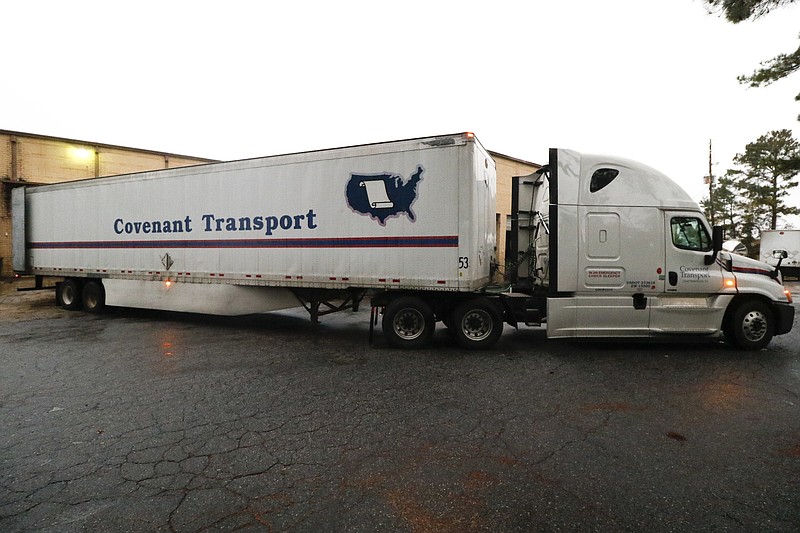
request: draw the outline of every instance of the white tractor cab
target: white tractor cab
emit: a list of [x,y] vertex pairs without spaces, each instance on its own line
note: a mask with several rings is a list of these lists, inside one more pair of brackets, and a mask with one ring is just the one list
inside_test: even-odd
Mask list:
[[588,155],[562,149],[550,149],[549,164],[533,175],[515,179],[513,199],[517,212],[512,224],[512,241],[515,236],[518,259],[515,290],[540,297],[540,313],[547,316],[547,337],[654,337],[662,335],[720,336],[739,348],[754,350],[764,348],[774,335],[789,333],[795,316],[790,293],[783,286],[777,268],[724,250],[722,228],[711,229],[698,205],[669,177],[647,166],[627,159]]

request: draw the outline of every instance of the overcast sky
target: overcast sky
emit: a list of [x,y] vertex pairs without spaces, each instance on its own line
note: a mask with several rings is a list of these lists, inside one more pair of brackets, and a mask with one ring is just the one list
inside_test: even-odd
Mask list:
[[702,178],[708,171],[708,141],[714,140],[714,174],[723,174],[747,143],[772,130],[790,128],[798,136],[800,73],[766,88],[747,89],[735,77],[753,72],[760,62],[797,48],[800,29],[800,4],[779,10],[758,21],[732,25],[717,15],[709,15],[701,0],[416,1],[167,1],[24,1],[3,3],[4,68],[0,78],[0,128],[218,159],[235,159],[473,130],[486,148],[532,162],[546,163],[548,147],[559,147],[635,158],[669,174],[698,201],[706,190]]

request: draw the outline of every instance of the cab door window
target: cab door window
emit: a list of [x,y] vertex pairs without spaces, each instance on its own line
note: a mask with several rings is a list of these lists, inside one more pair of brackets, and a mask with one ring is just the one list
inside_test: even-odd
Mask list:
[[671,217],[671,229],[672,239],[674,246],[681,249],[706,252],[712,250],[712,241],[701,219],[694,217]]

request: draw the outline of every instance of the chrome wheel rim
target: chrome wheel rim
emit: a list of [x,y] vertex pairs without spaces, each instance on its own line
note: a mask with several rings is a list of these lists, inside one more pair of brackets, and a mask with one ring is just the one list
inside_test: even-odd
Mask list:
[[93,294],[89,294],[84,300],[85,305],[89,308],[95,308],[97,305],[99,300],[97,296]]
[[475,341],[481,341],[487,338],[491,335],[493,327],[493,323],[491,315],[486,311],[482,309],[475,309],[466,313],[462,319],[461,324],[461,328],[466,338]]
[[75,290],[73,286],[68,284],[63,287],[62,292],[62,300],[65,305],[70,305],[74,303],[76,298]]
[[413,340],[421,336],[425,328],[425,321],[421,312],[415,309],[408,308],[402,310],[395,315],[393,322],[393,328],[397,336],[405,340]]
[[758,311],[754,310],[747,313],[744,318],[742,324],[742,331],[746,339],[751,342],[757,342],[764,338],[766,334],[768,321],[766,316]]

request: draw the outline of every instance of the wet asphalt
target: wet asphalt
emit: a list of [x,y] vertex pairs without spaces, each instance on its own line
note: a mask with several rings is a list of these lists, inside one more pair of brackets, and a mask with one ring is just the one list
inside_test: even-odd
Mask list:
[[591,343],[548,341],[541,330],[507,330],[494,350],[474,353],[458,349],[441,326],[430,349],[404,352],[390,348],[378,333],[371,348],[367,342],[369,309],[324,317],[318,326],[296,311],[256,317],[220,318],[117,309],[99,316],[53,308],[52,295],[0,297],[0,531],[396,531],[419,532],[522,531],[800,531],[800,325],[759,353],[738,352],[721,343]]

